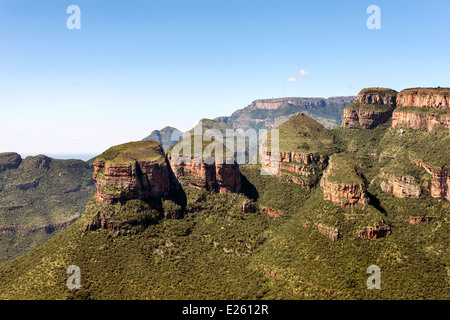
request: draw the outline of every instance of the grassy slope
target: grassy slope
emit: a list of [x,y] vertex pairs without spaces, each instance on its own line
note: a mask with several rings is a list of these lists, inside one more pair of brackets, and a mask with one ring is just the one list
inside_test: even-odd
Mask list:
[[[17,256],[41,244],[53,236],[55,232],[42,230],[31,232],[29,231],[49,226],[56,226],[63,223],[69,223],[80,216],[84,209],[86,200],[96,191],[92,179],[92,169],[85,163],[79,160],[51,160],[48,169],[35,167],[31,158],[27,158],[19,168],[5,171],[0,174],[0,189],[4,189],[0,193],[0,207],[19,207],[15,210],[0,210],[0,228],[16,228],[16,232],[0,234],[0,262]],[[13,186],[33,182],[40,177],[38,185],[26,190],[17,189]]]

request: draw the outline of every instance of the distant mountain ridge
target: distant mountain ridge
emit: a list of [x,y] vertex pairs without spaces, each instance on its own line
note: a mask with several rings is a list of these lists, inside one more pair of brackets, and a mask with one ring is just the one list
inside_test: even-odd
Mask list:
[[342,120],[342,112],[345,107],[356,99],[356,96],[341,96],[343,97],[317,98],[312,98],[292,97],[268,99],[259,99],[254,101],[246,107],[238,110],[228,117],[217,117],[214,120],[229,124],[236,128],[248,129],[249,128],[259,129],[266,128],[275,128],[294,116],[299,112],[302,112],[320,123],[327,128],[333,128],[339,126]]
[[143,139],[144,140],[152,140],[157,141],[161,143],[164,150],[166,150],[172,146],[174,144],[179,141],[183,133],[179,130],[176,128],[169,126],[167,126],[160,130],[154,130],[150,135]]
[[[255,100],[246,107],[235,111],[231,116],[222,116],[212,119],[213,121],[224,123],[234,128],[247,129],[251,128],[256,129],[264,129],[275,128],[284,123],[299,112],[301,112],[315,120],[321,124],[326,128],[334,128],[339,126],[344,118],[342,117],[344,108],[355,101],[356,96],[338,96],[326,98],[312,98],[294,97],[263,99],[259,99]],[[165,150],[166,150],[179,141],[183,133],[175,127],[167,126],[160,130],[155,130],[142,140],[154,140],[160,142]]]

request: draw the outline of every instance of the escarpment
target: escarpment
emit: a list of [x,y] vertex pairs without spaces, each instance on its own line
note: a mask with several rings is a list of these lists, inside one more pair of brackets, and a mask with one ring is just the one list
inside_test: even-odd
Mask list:
[[396,104],[397,93],[395,90],[382,88],[368,88],[362,90],[358,95],[355,101],[344,109],[344,116],[342,126],[346,129],[357,129],[368,130],[388,121],[391,117]]
[[397,100],[397,104],[398,108],[394,111],[392,118],[392,125],[394,128],[407,127],[414,129],[421,129],[429,131],[441,131],[450,129],[450,88],[414,88],[412,89],[406,89],[399,93]]

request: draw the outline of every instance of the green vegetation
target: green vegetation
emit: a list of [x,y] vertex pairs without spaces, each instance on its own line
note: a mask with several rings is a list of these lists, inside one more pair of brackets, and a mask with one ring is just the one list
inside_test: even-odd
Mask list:
[[352,185],[359,184],[365,183],[356,170],[357,166],[357,162],[353,158],[352,156],[346,153],[340,153],[333,155],[330,159],[330,163],[332,163],[332,167],[330,166],[327,171],[327,181],[335,183]]
[[75,220],[80,217],[90,196],[96,191],[92,178],[92,167],[80,160],[56,160],[40,156],[38,157],[29,157],[22,162],[18,168],[6,170],[0,173],[0,230],[5,230],[0,233],[0,263],[23,253],[42,244]]
[[[294,118],[280,128],[280,137],[286,148],[307,149],[331,155],[332,169],[328,177],[342,183],[366,182],[369,205],[346,209],[323,199],[323,192],[317,185],[310,190],[294,183],[285,183],[285,176],[261,176],[259,164],[241,166],[242,191],[238,194],[221,194],[186,188],[171,196],[148,203],[136,199],[121,205],[104,206],[91,199],[82,217],[69,227],[37,248],[0,265],[0,299],[296,299],[449,299],[450,244],[450,203],[432,198],[425,188],[419,199],[399,199],[382,192],[377,179],[381,172],[413,176],[424,185],[429,177],[414,161],[421,160],[432,166],[448,166],[448,132],[432,132],[392,129],[389,122],[367,131],[346,130],[342,128],[326,129],[311,120]],[[377,240],[361,238],[357,234],[362,228],[389,225],[392,234]],[[83,289],[68,291],[66,268],[74,264],[81,268]],[[381,290],[367,290],[367,267],[375,264],[382,269]],[[114,230],[100,229],[85,231],[87,225],[102,216],[109,217]],[[335,243],[318,231],[318,226],[339,230],[339,239]],[[414,225],[404,221],[409,216],[434,217],[430,222]],[[256,213],[242,213],[241,205],[250,199],[256,207]],[[262,212],[262,207],[282,212],[284,217],[272,217]],[[163,215],[170,217],[183,216],[179,219],[161,219]],[[120,236],[115,228],[125,231]]]
[[140,141],[127,143],[120,145],[112,147],[107,150],[97,157],[96,159],[106,161],[112,163],[132,163],[138,160],[142,161],[157,162],[159,163],[165,161],[164,152],[160,143],[156,141],[150,140],[148,141]]

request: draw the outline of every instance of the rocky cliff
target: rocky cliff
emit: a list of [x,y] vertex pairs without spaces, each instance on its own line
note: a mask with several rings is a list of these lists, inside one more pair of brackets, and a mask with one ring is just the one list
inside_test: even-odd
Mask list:
[[162,149],[161,144],[155,141],[140,141],[126,144],[110,148],[97,158],[94,163],[94,173],[93,177],[97,187],[96,197],[100,203],[105,203],[109,204],[122,203],[128,200],[135,199],[140,199],[144,200],[154,197],[160,197],[167,194],[169,190],[169,172],[164,153]]
[[397,101],[398,108],[394,111],[392,125],[394,128],[407,127],[414,129],[422,129],[430,131],[441,131],[450,129],[450,88],[414,88],[412,89],[405,89],[398,94]]
[[371,129],[389,120],[396,105],[397,92],[394,90],[382,88],[368,88],[362,90],[358,95],[355,101],[344,109],[344,116],[342,126],[347,129],[359,129],[366,130]]
[[380,183],[380,186],[383,192],[391,194],[398,198],[418,198],[421,194],[421,190],[420,186],[417,182],[414,177],[410,176],[404,176],[398,177],[392,174],[389,174],[382,172],[381,177],[382,175],[383,179]]
[[450,108],[450,88],[413,88],[409,89],[406,89],[400,92],[397,97],[397,105],[404,107],[432,108],[445,109]]
[[22,159],[20,155],[16,153],[10,152],[6,152],[8,153],[0,153],[0,172],[2,172],[8,169],[17,169],[22,162]]
[[433,177],[428,181],[427,185],[427,189],[434,198],[440,199],[445,201],[450,202],[450,169],[444,167],[438,168],[434,168],[430,166],[423,162],[416,162],[416,164],[420,166],[426,170]]
[[356,163],[348,154],[338,154],[331,156],[327,170],[324,173],[320,185],[322,189],[324,200],[329,200],[334,203],[339,205],[344,208],[353,208],[360,205],[367,205],[369,202],[365,187],[366,183],[359,175],[356,170]]
[[232,164],[215,164],[217,163],[208,164],[203,160],[199,163],[195,163],[193,156],[188,163],[183,162],[178,164],[169,156],[167,157],[173,172],[180,183],[183,186],[193,187],[201,190],[205,190],[226,193],[232,193],[237,192],[241,189],[241,184],[239,167],[236,163]]

